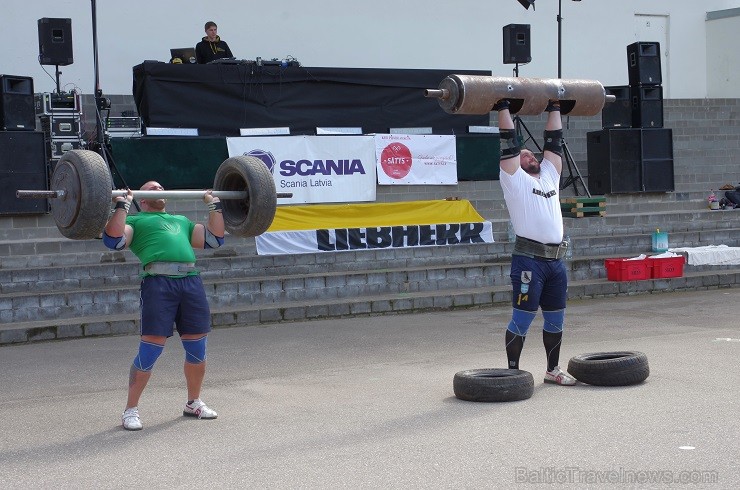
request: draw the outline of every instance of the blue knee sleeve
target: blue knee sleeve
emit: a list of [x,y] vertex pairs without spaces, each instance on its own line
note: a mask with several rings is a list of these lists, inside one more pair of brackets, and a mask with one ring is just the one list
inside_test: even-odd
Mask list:
[[206,356],[207,336],[204,336],[198,339],[182,339],[182,343],[185,351],[185,361],[192,364],[200,364],[206,360]]
[[552,333],[559,333],[563,331],[565,309],[560,309],[562,310],[546,311],[542,312],[544,320],[543,330]]
[[139,347],[139,351],[133,362],[135,368],[141,371],[151,371],[158,358],[162,352],[164,347],[165,346],[149,342],[141,340]]
[[507,328],[511,332],[522,337],[526,336],[529,328],[536,315],[536,312],[516,309],[513,309],[512,318]]

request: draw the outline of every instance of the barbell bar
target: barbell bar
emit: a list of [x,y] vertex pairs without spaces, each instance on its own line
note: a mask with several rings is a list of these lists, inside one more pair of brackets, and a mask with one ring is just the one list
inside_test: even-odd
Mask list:
[[[205,190],[133,190],[133,197],[139,199],[162,199],[179,200],[202,199],[206,192]],[[33,199],[60,199],[66,197],[66,191],[62,189],[58,190],[16,190],[16,198]],[[249,194],[245,191],[223,191],[213,190],[212,195],[222,200],[230,200],[246,199]],[[115,197],[124,197],[128,194],[126,190],[111,190],[111,199]],[[276,193],[276,198],[291,198],[293,193]]]
[[[125,196],[128,192],[124,190],[114,190],[109,166],[98,153],[87,150],[69,150],[56,164],[49,183],[50,190],[16,190],[16,196],[20,198],[49,198],[51,214],[61,234],[70,239],[94,239],[100,236],[110,216],[112,197]],[[222,199],[222,212],[226,231],[235,236],[252,237],[265,233],[274,219],[278,198],[291,198],[293,193],[277,193],[273,177],[269,169],[260,159],[250,156],[235,156],[227,159],[218,168],[214,178],[213,195]],[[207,190],[132,190],[134,197],[145,199],[202,199]]]
[[615,102],[616,96],[608,95],[600,82],[593,80],[567,79],[550,79],[515,77],[501,77],[452,74],[441,81],[437,89],[426,89],[425,97],[438,99],[439,105],[449,114],[476,115],[488,114],[500,99],[510,99],[510,109],[511,114],[538,115],[544,112],[550,100],[559,100],[562,115],[585,116],[593,116],[599,113],[607,102]]

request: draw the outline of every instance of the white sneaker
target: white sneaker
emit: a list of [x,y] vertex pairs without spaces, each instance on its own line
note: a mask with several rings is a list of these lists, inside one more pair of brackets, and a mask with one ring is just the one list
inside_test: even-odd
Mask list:
[[123,427],[127,430],[141,430],[143,426],[141,421],[137,407],[127,408],[123,413],[122,418],[122,423]]
[[559,366],[556,366],[553,370],[546,372],[544,382],[548,383],[552,383],[565,386],[571,386],[576,384],[576,379],[571,376],[565,372],[561,370]]
[[200,419],[217,419],[217,412],[208,407],[203,401],[199,399],[195,399],[192,403],[186,403],[183,413],[184,416],[189,416],[196,417]]

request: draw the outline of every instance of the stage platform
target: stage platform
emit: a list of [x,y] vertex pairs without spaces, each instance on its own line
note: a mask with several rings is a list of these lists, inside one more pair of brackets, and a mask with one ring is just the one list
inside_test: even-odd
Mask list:
[[364,133],[388,133],[390,128],[431,127],[435,134],[464,134],[469,126],[489,126],[489,115],[462,116],[448,114],[441,109],[436,99],[425,98],[425,89],[437,88],[443,79],[453,73],[491,76],[491,71],[471,70],[452,70],[308,67],[298,66],[259,66],[251,63],[235,64],[180,65],[146,60],[133,68],[133,90],[137,108],[145,127],[197,128],[200,135],[238,136],[241,128],[289,127],[292,134],[315,134],[316,127],[361,127]]

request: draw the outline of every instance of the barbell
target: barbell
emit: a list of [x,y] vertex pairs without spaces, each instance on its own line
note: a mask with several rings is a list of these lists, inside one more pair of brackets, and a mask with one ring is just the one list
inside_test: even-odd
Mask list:
[[[162,199],[179,200],[202,199],[207,191],[201,190],[132,190],[132,194],[135,199]],[[40,198],[61,199],[66,196],[66,190],[61,189],[59,190],[17,190],[15,195],[19,198],[36,199]],[[233,199],[244,199],[249,194],[245,191],[219,191],[213,190],[212,195],[222,200]],[[125,197],[129,194],[127,190],[111,190],[111,200],[115,197]],[[292,194],[285,195],[277,194],[277,198],[284,197],[292,197]]]
[[[113,190],[113,180],[108,165],[98,153],[87,150],[72,150],[65,153],[56,165],[50,181],[50,190],[16,190],[17,198],[50,198],[51,214],[61,234],[70,239],[94,239],[100,236],[109,218],[113,197],[127,195],[126,190]],[[278,198],[291,198],[293,193],[276,193],[274,180],[267,166],[259,158],[248,156],[234,156],[224,161],[216,171],[212,194],[222,200],[222,209],[225,228],[230,234],[243,237],[259,236],[268,229],[274,219]],[[147,199],[202,199],[207,190],[133,190],[134,198]]]
[[617,99],[612,95],[607,95],[602,83],[592,80],[523,78],[517,77],[500,77],[452,74],[441,81],[438,89],[426,89],[425,96],[429,98],[437,98],[441,107],[450,114],[481,115],[489,113],[497,102],[502,99],[507,99],[511,102],[509,109],[512,114],[531,115],[538,115],[544,112],[550,100],[560,100],[561,114],[577,116],[593,116],[599,113],[607,102],[613,102]]

